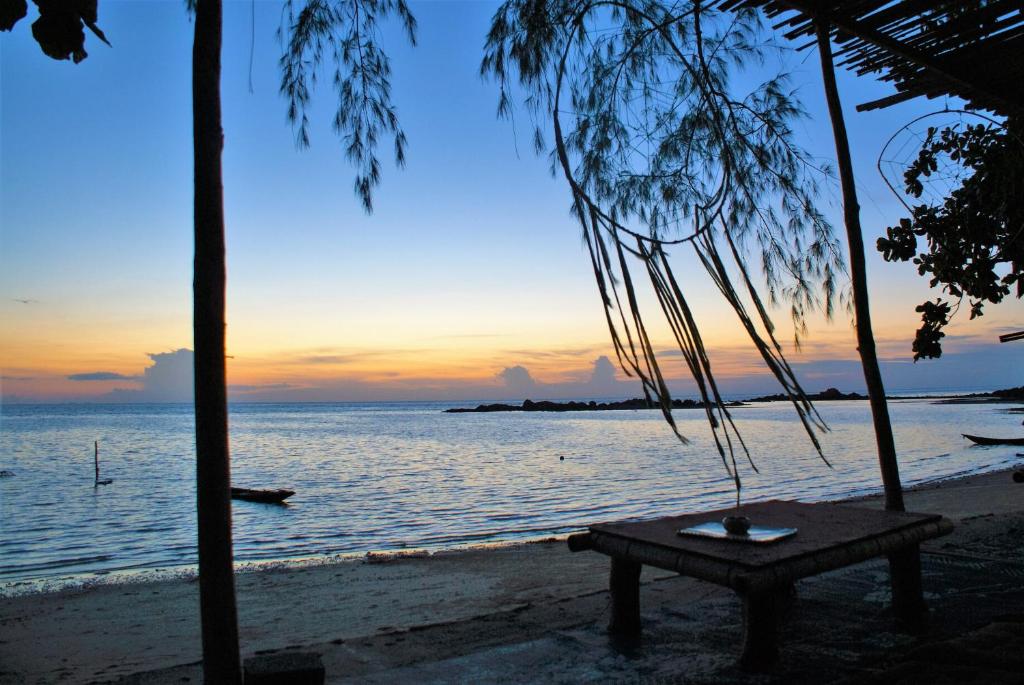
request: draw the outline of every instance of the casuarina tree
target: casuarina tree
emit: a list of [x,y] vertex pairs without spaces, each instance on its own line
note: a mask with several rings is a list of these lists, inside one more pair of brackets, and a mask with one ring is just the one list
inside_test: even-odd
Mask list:
[[[671,253],[690,249],[791,401],[814,446],[821,452],[815,430],[826,430],[783,354],[767,305],[787,306],[799,341],[807,313],[819,308],[831,316],[844,263],[831,227],[816,205],[822,173],[795,141],[793,124],[804,114],[785,73],[774,73],[750,87],[740,88],[735,75],[760,65],[768,55],[757,12],[746,10],[723,15],[695,1],[609,0],[508,0],[494,16],[481,69],[500,85],[499,114],[509,114],[518,90],[537,124],[534,139],[537,150],[550,152],[554,169],[566,178],[572,197],[572,209],[585,239],[615,351],[625,372],[639,379],[675,431],[670,395],[648,322],[640,311],[642,278],[647,280],[680,353],[703,399],[719,453],[739,492],[740,482],[737,453],[750,457],[722,396],[685,281]],[[765,303],[756,284],[759,270],[768,296]],[[547,131],[555,138],[550,146],[544,140]]]
[[[554,131],[552,157],[571,188],[574,212],[584,232],[614,345],[625,372],[638,375],[673,427],[668,392],[638,300],[631,269],[636,263],[647,276],[680,351],[707,405],[719,452],[740,490],[735,445],[746,451],[719,393],[695,317],[669,259],[668,249],[685,244],[692,249],[791,400],[815,447],[814,429],[823,427],[776,342],[773,325],[755,287],[747,255],[757,255],[770,302],[787,302],[799,333],[804,315],[818,303],[829,316],[843,264],[832,230],[816,206],[816,168],[795,143],[791,124],[802,112],[782,73],[743,93],[736,90],[730,78],[759,64],[763,55],[758,11],[740,2],[722,14],[701,0],[506,0],[494,17],[481,70],[500,82],[499,113],[508,113],[515,87],[523,91],[527,107]],[[847,137],[833,71],[829,16],[814,15],[824,84],[835,137],[851,271],[852,298],[858,345],[871,407],[887,510],[904,509],[893,436],[872,333],[860,221]],[[921,577],[915,548],[892,559],[894,604],[921,595],[912,589]],[[539,126],[534,140],[539,151],[546,148]]]

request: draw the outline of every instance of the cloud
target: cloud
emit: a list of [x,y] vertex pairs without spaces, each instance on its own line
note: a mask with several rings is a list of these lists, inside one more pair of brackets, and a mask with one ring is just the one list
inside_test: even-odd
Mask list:
[[331,365],[342,364],[348,364],[358,360],[361,356],[354,354],[348,355],[311,355],[301,357],[295,360],[297,363],[318,365],[319,364]]
[[[923,360],[915,364],[908,354],[881,355],[880,364],[887,392],[897,394],[962,390],[970,392],[1022,385],[1024,378],[1024,344],[975,343],[966,347],[953,346],[938,360]],[[637,379],[625,377],[613,360],[606,356],[595,358],[589,375],[577,374],[576,379],[549,383],[535,378],[527,367],[522,365],[506,368],[498,377],[505,382],[501,399],[591,399],[641,396],[642,390]],[[845,392],[865,392],[863,370],[854,350],[849,358],[845,349],[821,343],[816,353],[790,355],[789,360],[801,383],[809,393],[835,387]],[[737,347],[711,350],[719,389],[730,400],[779,392],[778,383],[751,350]],[[698,391],[693,381],[677,363],[672,363],[671,376],[665,378],[674,397],[695,397]]]
[[194,401],[193,384],[194,355],[192,350],[184,348],[172,352],[148,354],[153,364],[145,369],[140,381],[142,385],[142,389],[116,389],[104,396],[105,400],[120,402],[190,402]]
[[595,347],[561,348],[557,350],[532,350],[524,349],[504,350],[501,354],[522,358],[544,361],[553,359],[558,360],[562,360],[589,354],[595,351]]
[[594,385],[601,385],[616,382],[616,368],[607,356],[602,355],[594,361],[593,372],[590,383]]
[[496,377],[504,383],[505,395],[512,398],[551,399],[569,399],[637,396],[641,391],[638,383],[632,380],[620,381],[617,376],[618,369],[608,356],[603,355],[595,358],[589,376],[579,375],[576,380],[548,383],[534,379],[529,369],[521,365],[504,368]]
[[290,390],[300,388],[301,386],[289,383],[273,383],[271,384],[234,384],[228,386],[229,392],[246,393],[252,393],[279,390]]
[[426,337],[425,340],[438,340],[461,339],[486,339],[505,338],[510,336],[507,334],[492,334],[488,333],[474,334],[450,334]]
[[293,358],[290,363],[301,365],[343,365],[357,363],[363,361],[381,358],[391,358],[396,356],[421,354],[427,350],[420,349],[388,349],[386,350],[369,350],[345,353],[323,353],[311,354]]
[[[880,358],[880,365],[887,392],[892,393],[952,390],[956,389],[968,391],[1018,386],[1024,381],[1024,346],[1016,347],[994,343],[984,343],[960,350],[944,352],[941,358],[914,363],[909,357]],[[827,383],[845,390],[864,391],[863,371],[858,360],[814,360],[797,362],[792,365],[800,378],[817,381],[806,385],[816,388]]]
[[506,387],[513,395],[525,397],[537,388],[537,383],[532,377],[528,369],[520,365],[505,368],[496,376],[503,381]]
[[1,375],[0,380],[13,382],[16,381],[29,381],[34,380],[35,377],[31,376]]
[[110,381],[115,380],[138,381],[142,379],[138,376],[131,376],[113,372],[102,371],[98,372],[82,373],[67,375],[67,379],[73,381]]

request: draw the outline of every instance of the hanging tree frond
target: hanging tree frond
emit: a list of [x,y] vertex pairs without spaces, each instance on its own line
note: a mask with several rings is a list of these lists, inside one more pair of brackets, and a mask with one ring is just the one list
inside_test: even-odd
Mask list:
[[667,422],[684,443],[672,416],[670,392],[640,307],[633,270],[641,266],[702,399],[718,451],[739,491],[738,450],[754,465],[719,390],[704,341],[682,283],[670,265],[669,248],[689,247],[742,324],[762,359],[790,399],[816,450],[822,454],[815,432],[827,430],[782,353],[768,310],[753,282],[745,253],[755,246],[770,305],[788,304],[798,345],[807,314],[820,307],[830,318],[845,265],[831,227],[816,207],[817,177],[827,172],[814,166],[795,142],[791,124],[804,114],[784,75],[775,76],[738,96],[729,77],[763,61],[770,47],[761,42],[761,24],[754,10],[720,15],[696,1],[660,2],[649,0],[507,0],[494,16],[480,72],[499,83],[499,115],[510,115],[515,88],[523,91],[525,104],[538,125],[534,137],[538,152],[545,149],[543,134],[548,120],[553,133],[552,166],[566,177],[603,303],[613,346],[623,371],[639,379],[647,395],[655,397]]
[[279,61],[282,73],[280,91],[288,102],[287,116],[294,129],[298,147],[308,147],[310,141],[307,108],[326,56],[330,55],[333,66],[331,78],[338,95],[338,102],[332,125],[343,140],[347,159],[357,168],[354,189],[368,214],[372,209],[372,192],[380,181],[380,163],[375,153],[381,135],[390,134],[393,140],[396,165],[404,166],[407,141],[391,100],[390,59],[379,44],[380,23],[391,14],[397,15],[411,44],[415,45],[416,21],[403,0],[285,0],[282,11],[282,25],[278,35],[285,49]]

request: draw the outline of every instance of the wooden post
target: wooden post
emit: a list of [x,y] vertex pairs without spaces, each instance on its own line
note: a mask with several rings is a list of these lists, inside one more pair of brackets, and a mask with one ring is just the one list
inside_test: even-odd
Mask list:
[[192,70],[193,88],[194,194],[194,361],[196,432],[199,584],[204,681],[210,685],[239,685],[242,681],[233,570],[225,356],[225,299],[226,273],[222,173],[223,138],[220,95],[222,23],[222,0],[198,0],[196,7]]
[[778,658],[778,632],[782,617],[792,592],[792,584],[781,588],[774,588],[759,592],[741,593],[743,612],[743,638],[742,651],[739,662],[742,669],[752,672],[762,672],[774,665]]
[[919,545],[916,544],[889,555],[891,573],[892,607],[898,627],[903,631],[914,634],[922,632],[927,623],[928,609],[923,597]]
[[[875,348],[870,313],[862,231],[848,139],[835,77],[827,17],[815,16],[815,23],[824,87],[833,129],[843,198],[845,224],[848,242],[856,322],[857,340],[873,419],[879,463],[884,490],[886,510],[905,511],[893,434]],[[911,550],[889,556],[894,605],[908,606],[918,602],[921,584],[919,551],[916,546]],[[923,600],[919,600],[919,610],[923,611]]]
[[621,638],[634,638],[639,637],[641,630],[639,603],[639,581],[642,569],[642,564],[612,556],[610,578],[611,610],[611,620],[608,631],[614,636]]
[[100,474],[98,456],[98,441],[94,441],[94,458],[95,474],[94,487],[98,487],[100,478],[99,477]]

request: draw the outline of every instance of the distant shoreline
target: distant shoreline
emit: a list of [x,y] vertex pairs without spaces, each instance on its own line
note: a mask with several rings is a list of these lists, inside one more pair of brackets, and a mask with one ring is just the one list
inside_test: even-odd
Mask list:
[[[633,398],[619,401],[600,402],[569,401],[561,402],[524,400],[522,404],[495,403],[479,405],[475,407],[460,407],[445,409],[444,413],[539,412],[611,411],[658,409],[657,402],[643,398]],[[975,404],[1024,401],[1024,386],[1007,389],[961,395],[917,395],[911,396],[899,395],[887,396],[887,400],[932,400],[940,404]],[[812,402],[867,400],[867,396],[855,392],[844,393],[835,388],[830,388],[807,396]],[[775,394],[724,403],[728,407],[744,407],[752,404],[776,401],[789,401],[789,397],[783,394]],[[671,409],[702,409],[706,407],[704,401],[673,399]]]

